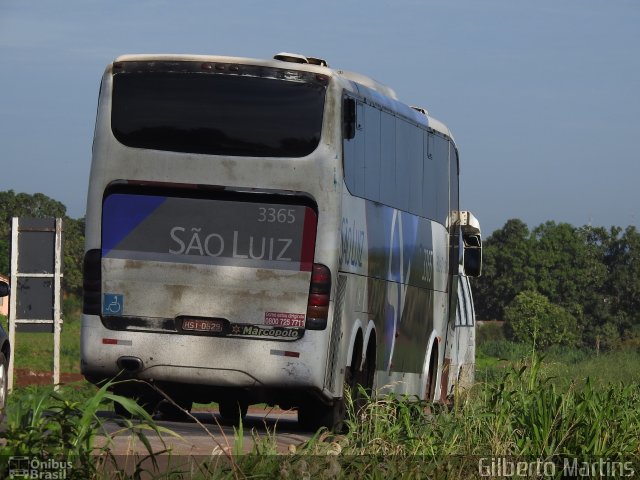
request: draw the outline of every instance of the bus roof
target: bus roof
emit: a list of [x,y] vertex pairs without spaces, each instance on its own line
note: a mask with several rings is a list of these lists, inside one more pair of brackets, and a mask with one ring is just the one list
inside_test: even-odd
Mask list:
[[297,54],[279,53],[272,59],[260,59],[241,57],[188,54],[129,54],[118,56],[113,63],[136,61],[186,61],[220,63],[235,63],[249,65],[257,65],[275,68],[286,68],[316,73],[339,79],[345,88],[371,101],[400,114],[414,121],[453,139],[451,132],[446,125],[429,115],[426,110],[420,111],[398,100],[396,93],[393,89],[365,75],[340,69],[334,69],[327,66],[324,60]]

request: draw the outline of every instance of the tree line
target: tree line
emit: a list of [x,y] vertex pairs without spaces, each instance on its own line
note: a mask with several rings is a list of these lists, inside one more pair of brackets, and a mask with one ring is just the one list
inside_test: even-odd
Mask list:
[[531,341],[534,337],[541,347],[553,344],[562,344],[606,349],[615,348],[624,343],[640,345],[640,234],[633,225],[624,229],[617,227],[606,228],[589,226],[575,227],[566,223],[547,222],[531,230],[520,219],[511,219],[500,229],[492,233],[483,243],[483,275],[473,283],[477,318],[506,320],[507,332],[514,340]]
[[82,295],[82,266],[84,251],[84,219],[74,219],[67,216],[65,205],[41,193],[32,194],[16,193],[12,190],[0,191],[0,273],[8,276],[10,272],[11,226],[11,217],[28,217],[39,218],[54,217],[63,219],[63,272],[62,287],[65,295]]
[[[562,344],[583,345],[598,348],[614,348],[622,343],[636,341],[640,346],[640,233],[634,228],[575,227],[566,223],[547,222],[531,230],[520,219],[512,219],[485,239],[483,246],[483,276],[472,281],[477,318],[485,320],[495,319],[507,321],[507,332],[513,339],[529,341],[535,337],[538,345]],[[84,249],[84,220],[67,217],[65,205],[40,193],[31,194],[0,191],[0,273],[8,275],[10,270],[10,230],[12,217],[63,217],[63,274],[63,288],[66,295],[82,295],[82,264]]]

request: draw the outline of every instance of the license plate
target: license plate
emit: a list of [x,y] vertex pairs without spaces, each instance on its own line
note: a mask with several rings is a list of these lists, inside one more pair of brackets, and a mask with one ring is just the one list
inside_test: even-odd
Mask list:
[[224,321],[217,319],[184,319],[182,325],[182,329],[188,331],[202,332],[213,333],[222,333],[224,330]]

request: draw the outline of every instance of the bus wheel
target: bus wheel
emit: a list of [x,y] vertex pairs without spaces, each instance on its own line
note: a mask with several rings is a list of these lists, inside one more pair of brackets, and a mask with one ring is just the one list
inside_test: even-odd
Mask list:
[[426,385],[424,394],[425,400],[425,406],[424,410],[426,414],[431,414],[435,396],[437,377],[437,357],[438,353],[436,349],[434,352],[432,352],[429,364],[428,377]]
[[[149,388],[142,391],[126,390],[125,391],[117,390],[113,393],[117,395],[132,399],[150,415],[154,414],[158,405],[160,398],[158,394]],[[126,418],[131,418],[135,416],[124,407],[121,403],[114,399],[113,404],[115,413],[120,416]]]
[[[159,403],[162,398],[158,392],[150,385],[140,382],[123,382],[116,385],[113,390],[114,394],[119,396],[128,398],[135,401],[139,405],[150,415],[154,414]],[[134,417],[119,401],[113,400],[113,410],[122,417],[129,418]]]
[[320,428],[324,427],[336,433],[340,433],[344,431],[344,422],[346,414],[345,402],[343,398],[337,400],[331,405],[327,405],[316,399],[309,399],[298,408],[298,422],[300,427],[305,430],[312,431],[316,431]]
[[0,352],[0,421],[4,417],[4,413],[8,394],[8,385],[7,381],[8,363],[6,358],[4,354]]
[[245,418],[248,410],[248,402],[240,399],[224,399],[219,401],[219,412],[223,422],[228,424],[237,425]]
[[432,356],[430,360],[429,373],[427,385],[425,390],[425,394],[428,401],[433,402],[435,397],[437,378],[437,351]]
[[353,412],[356,418],[360,415],[362,411],[371,397],[373,385],[373,380],[375,369],[374,365],[375,359],[375,351],[369,347],[366,358],[361,370],[357,370],[354,366],[352,361],[352,366],[346,370],[345,379],[345,385],[348,385],[351,397],[353,408]]
[[165,398],[159,403],[157,408],[160,414],[162,420],[177,421],[186,421],[190,419],[189,413],[191,410],[193,403],[191,400],[179,399],[172,399],[173,403]]

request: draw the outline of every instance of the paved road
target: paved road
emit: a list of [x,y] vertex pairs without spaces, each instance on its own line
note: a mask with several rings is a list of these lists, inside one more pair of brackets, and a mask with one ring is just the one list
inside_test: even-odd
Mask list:
[[[217,412],[197,412],[193,414],[197,421],[178,422],[157,420],[158,425],[173,432],[178,435],[163,434],[161,439],[155,432],[145,432],[155,452],[170,449],[173,455],[190,456],[201,456],[222,455],[234,452],[234,426],[222,425]],[[312,437],[313,432],[303,431],[298,426],[296,413],[269,409],[251,409],[243,424],[243,452],[250,452],[254,445],[254,439],[263,440],[276,436],[277,450],[281,453],[286,453]],[[104,411],[100,415],[105,419],[106,434],[99,442],[106,441],[107,436],[112,439],[111,451],[115,455],[125,456],[132,455],[142,455],[147,452],[143,443],[129,432],[123,430],[114,413]]]

